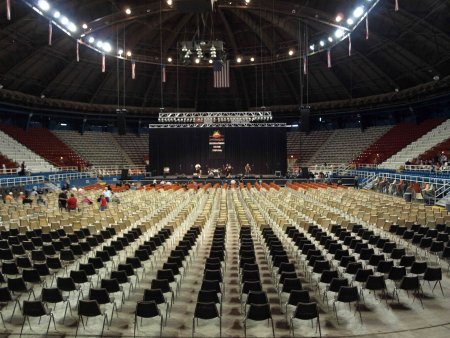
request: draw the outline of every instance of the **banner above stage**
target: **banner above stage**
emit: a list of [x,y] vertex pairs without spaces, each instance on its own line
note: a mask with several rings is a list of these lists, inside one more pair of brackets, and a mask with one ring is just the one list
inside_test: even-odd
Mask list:
[[210,136],[209,139],[209,143],[210,153],[209,155],[210,159],[223,159],[225,155],[225,137],[219,130],[215,130]]

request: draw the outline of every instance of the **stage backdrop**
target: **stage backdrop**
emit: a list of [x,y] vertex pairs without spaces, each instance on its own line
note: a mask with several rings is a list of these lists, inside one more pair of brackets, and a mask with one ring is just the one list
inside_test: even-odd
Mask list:
[[[190,129],[151,129],[149,140],[149,156],[152,175],[163,175],[163,167],[170,167],[170,175],[183,174],[190,176],[194,173],[194,167],[198,162],[202,167],[203,176],[207,174],[207,168],[222,168],[224,164],[228,163],[232,165],[234,175],[244,172],[244,167],[248,162],[252,167],[252,174],[273,174],[277,171],[286,172],[286,133],[284,128],[225,128],[219,129],[195,128]],[[223,138],[223,154],[213,153],[210,144],[210,139],[218,130]]]

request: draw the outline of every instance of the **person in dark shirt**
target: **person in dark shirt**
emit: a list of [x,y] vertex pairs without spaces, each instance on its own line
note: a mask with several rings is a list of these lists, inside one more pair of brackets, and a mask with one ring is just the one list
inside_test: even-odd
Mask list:
[[67,192],[62,190],[58,197],[58,202],[60,210],[62,210],[66,209],[67,199]]

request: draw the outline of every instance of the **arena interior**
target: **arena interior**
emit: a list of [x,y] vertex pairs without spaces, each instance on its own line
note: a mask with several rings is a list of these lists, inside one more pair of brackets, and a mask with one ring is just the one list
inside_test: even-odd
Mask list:
[[450,337],[450,1],[437,0],[0,0],[0,321],[0,337],[431,337]]

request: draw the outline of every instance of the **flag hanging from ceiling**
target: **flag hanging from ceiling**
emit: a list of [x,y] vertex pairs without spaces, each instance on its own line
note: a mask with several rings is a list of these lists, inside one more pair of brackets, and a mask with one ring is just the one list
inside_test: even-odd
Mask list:
[[76,45],[76,57],[78,63],[80,61],[79,52],[79,47],[80,41],[78,38]]
[[219,60],[215,60],[213,63],[213,72],[214,88],[229,88],[230,86],[229,60],[225,61],[225,63],[223,63]]
[[162,64],[161,67],[161,79],[162,83],[166,83],[166,68],[164,64]]
[[308,58],[307,54],[305,54],[303,60],[303,71],[304,75],[307,75],[308,73],[308,62],[307,58]]
[[102,54],[102,73],[105,73],[106,69],[106,59],[105,54]]
[[395,0],[395,11],[399,11],[399,4],[398,0]]
[[52,44],[52,23],[50,20],[49,25],[49,32],[48,41],[48,45],[51,46]]
[[10,0],[6,0],[6,16],[8,21],[12,20],[11,19],[11,9]]
[[369,38],[369,29],[368,14],[366,17],[366,40],[370,39]]
[[331,68],[332,67],[331,60],[331,51],[329,48],[327,51],[327,60],[328,68]]
[[352,54],[352,47],[351,36],[349,33],[348,37],[348,41],[349,45],[348,55],[351,56]]
[[131,67],[131,76],[134,81],[136,77],[135,69],[136,65],[134,60],[132,60]]

